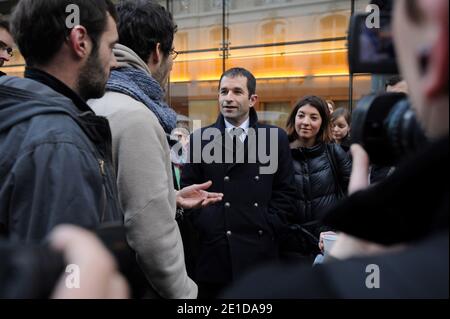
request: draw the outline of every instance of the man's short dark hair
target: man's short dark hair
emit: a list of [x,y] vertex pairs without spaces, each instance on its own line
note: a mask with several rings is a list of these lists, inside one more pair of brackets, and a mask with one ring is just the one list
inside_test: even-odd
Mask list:
[[80,12],[80,25],[85,27],[93,43],[94,51],[97,50],[98,43],[107,26],[108,13],[117,21],[117,17],[114,5],[110,0],[21,0],[13,11],[11,19],[11,28],[12,34],[20,50],[26,61],[28,66],[43,65],[47,65],[65,42],[71,31],[66,25],[66,21],[71,13],[66,13],[66,8],[70,5],[78,5]]
[[0,16],[0,29],[4,29],[9,32],[10,32],[9,23],[5,20],[3,20]]
[[398,75],[397,75],[390,77],[386,82],[385,88],[387,89],[390,85],[391,87],[396,85],[404,80],[402,76]]
[[249,99],[252,95],[256,94],[256,79],[252,73],[247,70],[243,68],[234,68],[227,70],[221,77],[219,83],[219,91],[220,89],[221,83],[223,78],[226,77],[231,78],[235,78],[241,76],[247,78],[247,86],[249,93]]
[[133,50],[143,61],[147,63],[151,54],[155,51],[158,43],[160,43],[161,49],[165,58],[169,55],[173,47],[174,36],[177,31],[177,26],[174,22],[172,14],[162,6],[151,0],[122,0],[117,6],[117,10],[119,18],[118,27],[119,39],[119,43]]

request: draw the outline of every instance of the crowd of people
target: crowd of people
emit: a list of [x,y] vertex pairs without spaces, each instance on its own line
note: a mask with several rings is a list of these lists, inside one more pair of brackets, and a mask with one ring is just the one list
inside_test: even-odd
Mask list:
[[[8,23],[0,21],[0,66],[9,61],[16,44],[27,63],[23,79],[0,74],[0,250],[49,243],[52,250],[61,253],[65,264],[79,264],[89,276],[88,285],[70,289],[62,276],[49,296],[56,298],[125,298],[133,295],[129,279],[122,271],[121,264],[93,233],[104,225],[115,223],[124,229],[126,245],[134,256],[147,288],[138,298],[193,299],[235,298],[448,297],[448,182],[443,172],[447,170],[448,144],[448,0],[437,0],[425,7],[423,0],[396,0],[394,15],[394,32],[403,78],[396,76],[387,82],[385,91],[409,94],[418,118],[430,141],[415,157],[396,168],[371,165],[367,154],[360,145],[351,145],[351,112],[322,97],[313,95],[303,97],[294,105],[284,128],[264,124],[257,119],[257,80],[249,70],[239,67],[224,71],[218,83],[218,102],[220,113],[215,124],[190,133],[165,99],[165,90],[177,53],[174,43],[177,26],[170,12],[152,0],[123,0],[116,6],[109,0],[20,0]],[[363,289],[366,272],[351,271],[370,263],[382,266],[383,287],[377,290]],[[80,9],[80,24],[68,29],[66,6],[76,4]],[[337,239],[331,251],[324,241],[331,234]],[[409,268],[404,278],[396,275],[405,268]],[[432,38],[425,30],[436,30]],[[428,273],[434,273],[434,280],[428,280]]]

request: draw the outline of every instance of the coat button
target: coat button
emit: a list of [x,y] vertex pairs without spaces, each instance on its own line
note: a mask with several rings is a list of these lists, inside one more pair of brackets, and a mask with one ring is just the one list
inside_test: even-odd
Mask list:
[[232,205],[228,202],[226,202],[225,205],[226,208],[230,208],[231,206]]
[[225,182],[229,182],[230,181],[230,177],[228,176],[227,175],[224,179]]
[[259,230],[258,233],[261,237],[262,236],[264,232],[261,230]]
[[255,176],[254,179],[257,183],[260,179],[260,177],[259,176]]
[[231,231],[227,231],[226,233],[227,237],[229,237],[233,234],[232,233]]
[[260,206],[259,205],[258,203],[254,203],[254,207],[256,208]]

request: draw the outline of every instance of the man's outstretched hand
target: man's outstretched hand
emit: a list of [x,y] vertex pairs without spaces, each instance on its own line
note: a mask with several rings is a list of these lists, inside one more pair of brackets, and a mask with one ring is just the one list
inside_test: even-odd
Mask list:
[[222,201],[223,197],[223,193],[217,193],[207,192],[206,190],[212,186],[212,181],[207,182],[199,185],[195,184],[184,188],[177,192],[177,206],[186,209],[197,209],[203,207]]

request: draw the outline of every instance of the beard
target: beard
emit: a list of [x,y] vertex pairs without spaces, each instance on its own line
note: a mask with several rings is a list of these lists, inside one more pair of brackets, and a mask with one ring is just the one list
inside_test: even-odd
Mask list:
[[109,71],[110,70],[106,71],[102,68],[102,64],[99,58],[99,54],[98,49],[93,51],[87,60],[84,66],[81,68],[77,86],[80,96],[86,101],[90,99],[96,99],[101,98],[105,94],[106,86],[107,81],[109,77]]

